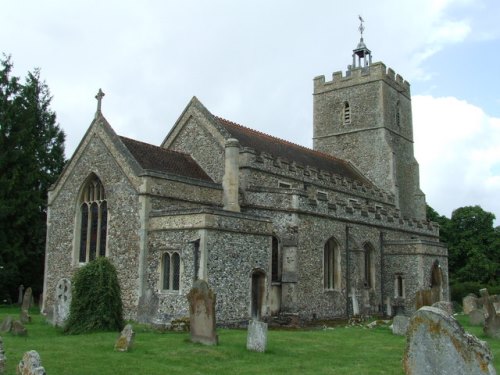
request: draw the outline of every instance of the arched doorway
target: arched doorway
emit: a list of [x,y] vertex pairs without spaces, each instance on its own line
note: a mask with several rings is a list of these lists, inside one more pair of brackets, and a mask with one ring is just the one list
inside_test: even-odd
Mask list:
[[264,306],[265,294],[265,273],[261,270],[256,270],[252,272],[251,299],[251,315],[252,319],[259,319],[261,318]]

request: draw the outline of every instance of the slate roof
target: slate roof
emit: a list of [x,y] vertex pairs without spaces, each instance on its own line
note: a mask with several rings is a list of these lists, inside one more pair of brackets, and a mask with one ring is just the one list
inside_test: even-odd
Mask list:
[[347,162],[329,155],[283,140],[243,126],[219,117],[215,117],[219,124],[223,126],[231,135],[239,141],[241,146],[251,148],[259,152],[265,152],[275,157],[279,157],[303,166],[309,166],[321,170],[349,178],[370,186],[373,184],[368,180]]
[[120,136],[120,139],[143,169],[182,176],[207,181],[213,182],[213,181],[190,155],[156,146],[124,137]]

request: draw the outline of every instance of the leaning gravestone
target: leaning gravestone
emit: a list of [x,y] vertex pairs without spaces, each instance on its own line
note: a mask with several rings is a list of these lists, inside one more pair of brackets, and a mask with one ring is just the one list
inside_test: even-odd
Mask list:
[[267,340],[268,324],[257,320],[250,320],[249,322],[247,336],[247,350],[251,351],[262,352],[266,351],[267,344]]
[[27,336],[28,333],[26,328],[24,326],[20,321],[15,321],[12,323],[12,327],[11,331],[13,335],[18,336]]
[[5,374],[6,364],[6,358],[4,349],[3,344],[3,340],[1,336],[0,338],[0,375],[1,375]]
[[480,309],[474,309],[470,311],[468,315],[469,319],[469,324],[483,326],[485,322],[484,310]]
[[12,318],[11,316],[7,316],[3,321],[0,327],[0,333],[7,333],[11,331],[12,327]]
[[409,324],[410,319],[408,316],[400,315],[396,315],[393,319],[392,327],[392,331],[394,335],[398,335],[402,336],[406,335]]
[[19,375],[46,375],[45,369],[42,366],[40,356],[36,351],[33,350],[26,352],[17,367],[16,372]]
[[491,300],[490,299],[487,289],[481,289],[480,293],[483,299],[484,308],[488,315],[485,320],[484,328],[483,329],[486,335],[492,337],[496,338],[500,338],[500,316],[498,316]]
[[31,303],[32,297],[32,291],[31,287],[28,287],[25,292],[22,304],[20,315],[20,319],[21,323],[25,324],[31,322],[31,316],[29,315],[29,311]]
[[67,278],[63,278],[58,281],[56,286],[55,295],[55,302],[53,308],[53,316],[52,321],[54,326],[62,327],[66,321],[69,316],[70,308],[72,297],[71,281]]
[[120,336],[116,341],[114,349],[117,351],[124,352],[129,351],[132,347],[134,341],[135,333],[131,325],[127,324],[121,332]]
[[187,297],[190,309],[190,329],[191,341],[208,345],[218,345],[218,337],[216,333],[215,305],[216,297],[212,290],[209,287],[206,281],[202,280],[196,280],[193,284],[193,286]]
[[492,355],[486,342],[480,341],[476,337],[466,333],[455,319],[440,309],[424,306],[412,316],[407,334],[407,343],[403,360],[405,375],[427,375],[431,374],[450,375],[497,375],[492,362]]
[[471,293],[472,294],[470,294],[463,298],[462,302],[463,308],[463,313],[467,315],[473,310],[478,309],[478,299],[476,295]]

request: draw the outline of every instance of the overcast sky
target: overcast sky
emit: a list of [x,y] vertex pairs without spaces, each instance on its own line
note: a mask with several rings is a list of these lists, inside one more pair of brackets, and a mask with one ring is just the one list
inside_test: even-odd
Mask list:
[[411,82],[416,157],[420,164],[421,186],[430,205],[440,213],[449,217],[453,209],[467,205],[478,205],[500,217],[500,2],[496,0],[426,0],[330,1],[254,0],[112,1],[24,0],[20,1],[3,1],[0,14],[0,52],[12,55],[15,75],[25,76],[27,71],[39,68],[53,95],[52,108],[56,111],[60,125],[67,135],[66,155],[71,156],[92,120],[96,109],[95,95],[100,87],[106,94],[102,106],[104,115],[118,134],[159,145],[192,96],[197,96],[212,113],[252,128],[310,147],[312,143],[312,78],[323,74],[329,79],[334,71],[345,70],[359,40],[358,15],[362,15],[365,21],[364,39],[373,56],[373,61],[382,61]]

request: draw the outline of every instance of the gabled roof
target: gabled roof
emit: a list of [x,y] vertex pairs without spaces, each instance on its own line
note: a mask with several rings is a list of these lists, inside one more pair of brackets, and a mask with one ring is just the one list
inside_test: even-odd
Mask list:
[[153,171],[172,174],[212,182],[214,182],[205,172],[189,155],[149,144],[121,136],[120,139],[143,169]]
[[260,152],[264,152],[269,154],[274,157],[279,157],[290,162],[295,162],[303,166],[308,166],[331,173],[349,178],[371,186],[373,184],[354,168],[350,163],[327,154],[322,153],[266,134],[243,126],[219,117],[215,117],[218,123],[222,125],[231,135],[239,141],[242,147],[248,147]]

